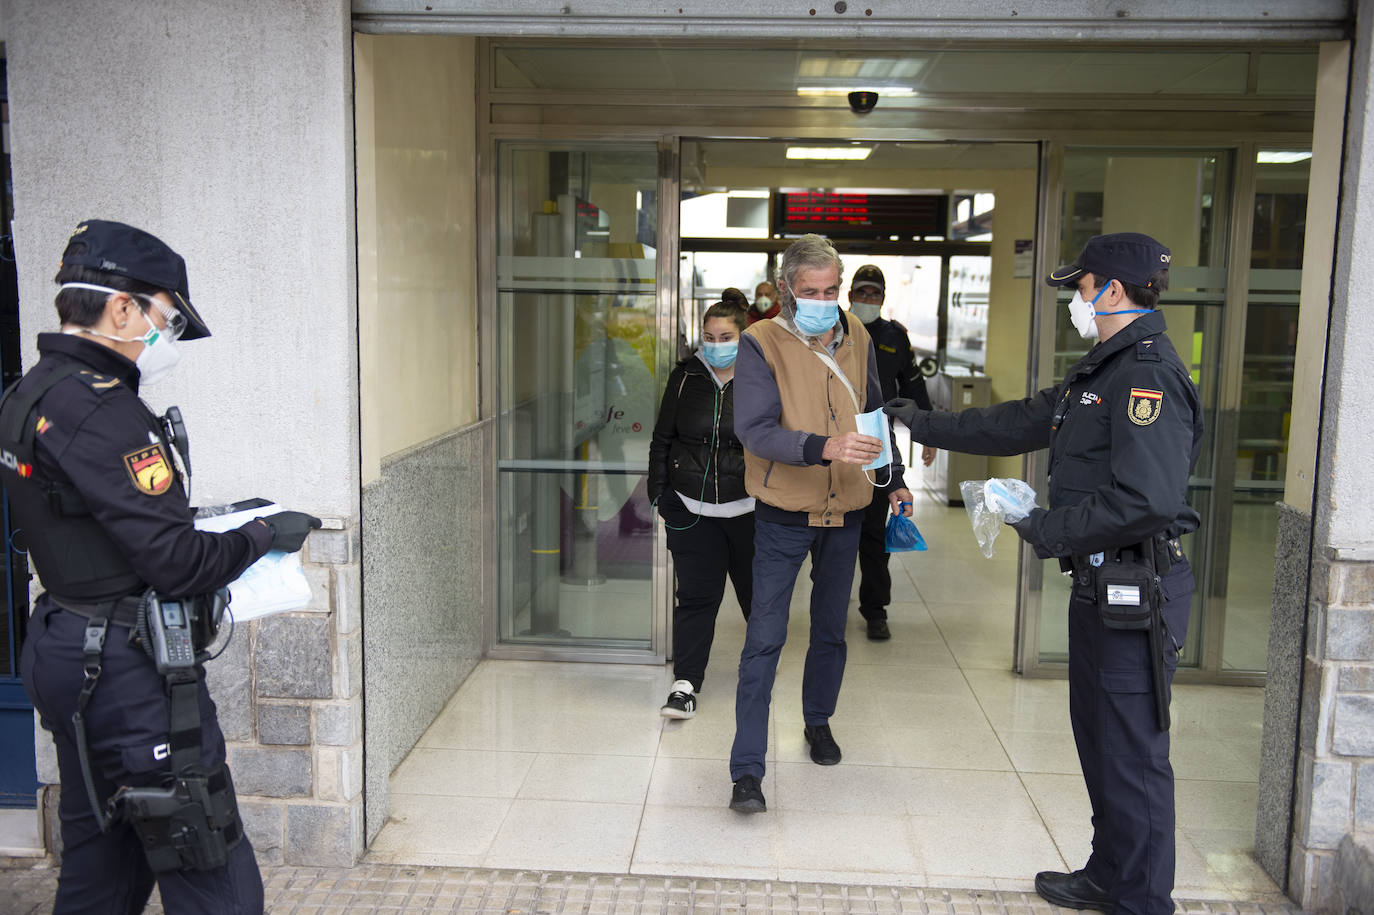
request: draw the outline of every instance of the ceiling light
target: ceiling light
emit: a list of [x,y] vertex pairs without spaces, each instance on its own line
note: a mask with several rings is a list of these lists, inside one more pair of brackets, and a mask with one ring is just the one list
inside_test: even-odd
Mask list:
[[909,86],[803,86],[796,89],[797,95],[805,97],[843,97],[854,91],[870,91],[885,97],[913,97],[919,94],[914,88]]
[[790,160],[866,160],[871,154],[874,148],[859,146],[823,147],[788,146],[786,152],[786,158]]
[[1308,160],[1312,157],[1312,152],[1262,150],[1257,153],[1256,164],[1291,164]]

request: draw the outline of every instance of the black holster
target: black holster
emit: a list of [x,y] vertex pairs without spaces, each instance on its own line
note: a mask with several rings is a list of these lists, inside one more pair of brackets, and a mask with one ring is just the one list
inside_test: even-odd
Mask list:
[[1099,615],[1104,626],[1110,629],[1144,631],[1147,636],[1154,702],[1159,729],[1164,732],[1170,728],[1170,689],[1165,657],[1166,636],[1160,573],[1161,557],[1167,563],[1163,567],[1165,573],[1172,566],[1174,551],[1182,558],[1177,539],[1150,538],[1134,549],[1118,551],[1116,558],[1092,569]]
[[231,777],[226,766],[222,763],[208,774],[182,775],[175,777],[170,785],[159,787],[122,787],[111,800],[112,812],[133,826],[140,839],[151,870],[158,872],[181,870],[207,871],[226,866],[229,851],[241,841],[243,833]]

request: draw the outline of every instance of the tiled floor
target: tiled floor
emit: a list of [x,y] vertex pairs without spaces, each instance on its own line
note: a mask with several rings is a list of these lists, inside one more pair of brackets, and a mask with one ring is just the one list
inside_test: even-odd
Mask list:
[[[1088,854],[1089,814],[1069,727],[1065,681],[1025,679],[1010,673],[1016,556],[1009,540],[990,561],[977,552],[964,512],[925,500],[916,517],[931,550],[894,557],[893,640],[869,643],[856,612],[851,622],[848,669],[833,728],[845,755],[840,766],[822,768],[810,763],[801,733],[800,685],[807,630],[807,578],[802,574],[775,688],[765,789],[770,811],[745,817],[727,810],[735,670],[745,628],[731,597],[726,598],[698,715],[688,722],[665,721],[657,714],[673,676],[668,668],[503,661],[483,661],[392,777],[391,818],[368,853],[371,863],[577,871],[625,874],[1029,891],[1035,870],[1078,867]],[[1282,895],[1251,859],[1262,703],[1259,689],[1181,686],[1174,691],[1173,761],[1178,779],[1178,897],[1281,902]]]

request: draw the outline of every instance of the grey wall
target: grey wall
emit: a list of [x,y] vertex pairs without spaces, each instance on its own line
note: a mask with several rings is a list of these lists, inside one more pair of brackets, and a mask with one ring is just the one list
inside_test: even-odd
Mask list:
[[1368,397],[1368,380],[1374,368],[1374,310],[1368,307],[1369,290],[1374,286],[1374,88],[1371,84],[1371,51],[1374,47],[1374,0],[1360,0],[1357,11],[1345,137],[1345,157],[1336,250],[1313,529],[1313,554],[1303,675],[1289,892],[1306,909],[1334,911],[1342,894],[1340,880],[1352,880],[1351,867],[1337,869],[1338,851],[1349,837],[1368,848],[1374,841],[1374,515],[1369,506],[1369,468],[1374,465],[1374,402]]
[[367,617],[364,636],[366,696],[366,822],[369,842],[385,824],[388,807],[388,778],[475,665],[481,654],[485,581],[494,565],[494,545],[483,539],[484,520],[496,510],[495,493],[485,484],[487,463],[493,450],[494,422],[485,421],[383,460],[380,478],[366,487],[363,496],[364,547],[363,588]]
[[[96,217],[129,222],[159,235],[187,258],[191,297],[213,330],[212,338],[183,345],[184,360],[172,379],[143,393],[155,410],[175,402],[183,409],[192,442],[195,504],[208,504],[261,495],[333,520],[332,529],[311,534],[304,553],[315,596],[308,609],[239,626],[232,650],[209,667],[248,832],[262,860],[321,865],[353,863],[362,850],[361,628],[358,539],[359,473],[351,38],[348,0],[5,0],[2,14],[8,67],[17,254],[26,368],[36,357],[35,332],[57,329],[52,278],[66,239],[81,219]],[[41,774],[51,781],[54,769],[40,742]]]
[[1310,559],[1311,515],[1280,501],[1276,542],[1275,586],[1270,620],[1266,685],[1256,821],[1255,852],[1257,860],[1282,888],[1288,881],[1289,842],[1292,825],[1293,780],[1302,686],[1304,631],[1307,624],[1308,566]]
[[356,312],[354,275],[351,38],[347,0],[242,0],[139,2],[124,0],[9,0],[4,11],[16,211],[15,232],[27,366],[35,356],[33,333],[57,328],[51,281],[67,238],[79,221],[93,216],[133,223],[162,237],[187,259],[192,299],[211,327],[213,338],[184,345],[184,361],[171,379],[145,393],[155,407],[180,404],[193,440],[196,502],[207,503],[261,494],[325,516],[356,517],[358,500]]

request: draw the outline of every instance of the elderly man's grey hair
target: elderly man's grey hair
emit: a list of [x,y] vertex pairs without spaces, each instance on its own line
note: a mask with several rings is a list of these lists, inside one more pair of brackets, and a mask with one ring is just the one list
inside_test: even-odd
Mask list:
[[827,238],[817,234],[808,234],[796,239],[784,252],[777,266],[777,283],[780,307],[789,318],[795,311],[795,296],[793,288],[798,273],[803,269],[835,267],[841,280],[843,276],[843,263],[835,248]]

